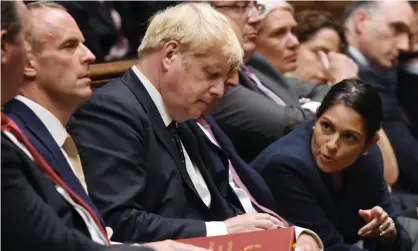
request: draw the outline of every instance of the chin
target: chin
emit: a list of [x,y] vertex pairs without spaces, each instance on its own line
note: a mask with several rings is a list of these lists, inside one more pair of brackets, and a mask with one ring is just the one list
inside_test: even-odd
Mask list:
[[285,71],[282,73],[291,72],[292,72],[296,70],[297,66],[296,61],[295,62],[289,63],[289,64],[285,66]]
[[89,87],[89,89],[82,92],[82,94],[81,92],[79,96],[81,100],[86,101],[92,96],[92,91]]

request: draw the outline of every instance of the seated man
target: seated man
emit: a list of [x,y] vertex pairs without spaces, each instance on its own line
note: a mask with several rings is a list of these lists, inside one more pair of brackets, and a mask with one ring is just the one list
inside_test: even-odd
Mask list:
[[402,62],[400,59],[399,70],[399,78],[397,92],[397,96],[401,106],[405,112],[406,117],[407,117],[406,121],[411,131],[415,138],[418,138],[418,2],[412,2],[414,8],[415,14],[415,24],[413,28],[412,45],[411,51],[407,52],[402,55]]
[[206,153],[201,151],[196,136],[183,121],[199,117],[223,97],[225,80],[242,64],[243,52],[238,40],[225,17],[204,3],[183,3],[165,10],[154,16],[138,49],[139,58],[137,64],[121,77],[96,90],[89,101],[79,106],[68,126],[70,132],[79,148],[89,194],[99,209],[106,223],[114,229],[112,240],[124,242],[147,242],[169,238],[173,239],[224,234],[276,228],[283,223],[270,215],[258,213],[239,215],[243,212],[230,204],[222,197],[209,174],[210,166],[202,160]]
[[[410,50],[410,37],[414,14],[410,4],[406,1],[360,1],[351,3],[346,9],[345,18],[346,35],[349,45],[348,52],[359,66],[359,76],[365,83],[373,85],[379,91],[383,105],[383,122],[382,126],[387,135],[394,150],[399,168],[399,178],[397,186],[393,190],[402,190],[411,193],[418,194],[418,155],[416,149],[418,149],[418,140],[410,133],[395,93],[395,86],[399,86],[394,67],[400,53]],[[415,208],[418,200],[414,200]]]
[[[1,123],[2,127],[2,157],[1,161],[2,171],[1,179],[2,213],[2,249],[7,251],[26,250],[111,250],[134,250],[143,251],[152,249],[163,251],[170,250],[199,251],[203,249],[170,241],[151,243],[143,246],[117,245],[111,248],[106,232],[95,212],[68,182],[46,162],[12,119],[2,113]],[[30,49],[30,45],[25,41],[25,35],[29,30],[28,13],[22,1],[7,1],[1,3],[1,20],[2,28],[1,32],[2,56],[1,95],[2,106],[16,95],[22,83],[23,71],[28,72],[26,63],[34,58],[26,54],[26,49]],[[48,30],[55,35],[49,40],[44,40],[42,45],[48,47],[47,51],[51,51],[52,42],[65,32],[74,28],[71,20],[75,23],[67,13],[62,10],[53,10],[49,9],[44,10],[43,15],[35,15],[40,24],[50,18],[58,22],[53,25],[61,26],[59,30]],[[35,33],[32,26],[30,39],[39,38],[40,34]],[[67,26],[62,26],[65,19]],[[38,26],[35,31],[41,31]],[[77,45],[82,50],[83,45]]]
[[[312,118],[317,107],[329,88],[327,85],[314,85],[301,82],[295,79],[285,78],[260,54],[254,54],[258,29],[261,22],[261,16],[264,8],[253,1],[220,1],[211,3],[218,10],[235,21],[240,28],[243,36],[244,58],[245,66],[241,70],[239,76],[239,85],[228,89],[218,107],[212,114],[219,125],[230,138],[242,158],[247,161],[251,161],[258,153],[275,140],[283,136],[292,125],[299,121]],[[343,67],[336,67],[334,73],[340,79],[352,74],[345,73]],[[309,99],[316,102],[308,102],[303,105],[298,101],[302,98]]]
[[[2,113],[1,119],[2,129],[1,141],[2,156],[1,160],[2,172],[1,178],[2,214],[2,249],[7,250],[77,250],[134,250],[143,251],[152,249],[163,251],[170,250],[199,251],[203,249],[170,241],[151,243],[143,246],[117,245],[111,248],[107,235],[92,207],[85,202],[64,178],[58,173],[46,162],[12,119]],[[28,32],[29,24],[27,11],[22,1],[6,1],[1,4],[1,19],[2,29],[1,33],[2,55],[1,95],[2,106],[16,95],[23,82],[24,63],[30,61],[31,57],[25,54],[30,45],[26,43],[24,35]],[[58,26],[63,24],[63,20],[67,21],[68,29],[73,29],[70,17],[60,8],[59,12],[61,19],[57,19],[57,13],[48,8],[43,14],[49,14],[32,16],[31,21],[45,21],[46,16],[60,22],[54,24]],[[56,35],[63,33],[66,28],[62,26],[57,30],[48,30]],[[51,40],[44,40],[44,44],[50,51]],[[30,38],[34,39],[33,35],[38,35],[31,30]],[[53,7],[59,5],[49,5]],[[86,53],[90,53],[87,49]]]

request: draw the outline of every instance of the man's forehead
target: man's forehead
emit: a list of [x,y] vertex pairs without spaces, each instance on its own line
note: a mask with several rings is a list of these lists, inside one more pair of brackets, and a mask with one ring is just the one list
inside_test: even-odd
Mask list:
[[386,1],[381,3],[380,9],[381,11],[381,15],[382,15],[386,16],[388,21],[393,23],[403,23],[407,25],[411,28],[412,28],[414,18],[414,14],[413,10],[411,6],[408,2],[404,1]]
[[44,8],[33,11],[32,25],[36,26],[37,32],[41,34],[38,35],[44,36],[44,39],[55,39],[69,36],[74,37],[78,37],[82,40],[82,35],[75,21],[68,13],[60,9]]
[[263,20],[273,28],[288,26],[296,26],[296,22],[291,12],[285,9],[277,8],[269,13],[269,15]]

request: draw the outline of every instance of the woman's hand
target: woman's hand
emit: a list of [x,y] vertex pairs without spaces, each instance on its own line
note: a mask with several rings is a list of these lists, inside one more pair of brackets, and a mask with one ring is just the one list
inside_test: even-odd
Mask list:
[[377,206],[373,208],[368,210],[359,210],[359,215],[366,221],[366,225],[361,228],[358,232],[360,236],[368,238],[377,238],[389,240],[395,240],[397,233],[395,225],[393,221],[381,207]]

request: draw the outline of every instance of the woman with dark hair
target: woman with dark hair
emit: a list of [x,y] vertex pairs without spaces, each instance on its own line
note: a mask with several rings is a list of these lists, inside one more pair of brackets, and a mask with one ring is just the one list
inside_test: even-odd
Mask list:
[[297,78],[304,81],[317,84],[320,83],[335,83],[333,77],[329,72],[328,68],[333,66],[329,62],[329,53],[337,53],[344,52],[344,46],[346,43],[343,26],[340,23],[331,13],[324,11],[310,10],[307,10],[296,13],[295,18],[297,25],[295,32],[300,44],[298,48],[296,64],[296,69],[293,74]]
[[[312,230],[317,233],[323,242],[326,250],[388,250],[404,251],[411,250],[411,241],[408,235],[398,222],[394,215],[387,186],[383,176],[382,158],[379,148],[375,146],[379,138],[377,133],[380,128],[382,113],[382,104],[378,93],[374,88],[356,79],[347,79],[333,86],[318,109],[315,121],[306,121],[288,134],[265,149],[251,164],[264,178],[276,199],[278,212],[291,222]],[[363,249],[353,243],[363,240]]]

